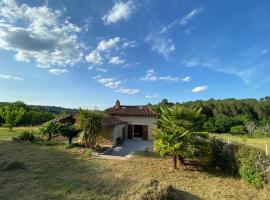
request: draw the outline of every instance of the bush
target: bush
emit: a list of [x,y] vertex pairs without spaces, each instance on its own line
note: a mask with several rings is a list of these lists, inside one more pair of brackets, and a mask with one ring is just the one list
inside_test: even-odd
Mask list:
[[265,153],[260,150],[256,148],[241,144],[242,145],[236,144],[227,144],[214,138],[210,140],[212,152],[212,158],[211,163],[213,167],[217,167],[227,172],[234,174],[239,174],[242,179],[246,182],[258,188],[262,188],[264,184],[270,180],[270,157],[265,155]]
[[86,149],[84,153],[88,156],[89,156],[89,157],[93,155],[93,153],[91,149]]
[[239,125],[231,127],[230,133],[236,135],[242,135],[247,134],[247,131],[245,126],[243,125]]
[[34,133],[29,131],[25,131],[23,132],[17,137],[13,138],[13,140],[18,141],[28,141],[33,142],[35,139]]
[[237,156],[239,164],[239,173],[242,179],[247,182],[256,187],[256,188],[260,188],[263,187],[264,183],[264,170],[261,166],[260,159],[260,154],[263,154],[259,150],[252,147],[244,146],[246,145],[241,145],[238,152],[237,151]]
[[227,144],[220,140],[214,138],[210,140],[210,144],[212,153],[211,166],[219,168],[227,172],[229,172],[233,174],[237,174],[238,172],[238,168],[236,154],[238,146],[234,144]]
[[58,136],[59,134],[59,127],[62,125],[59,123],[57,123],[50,121],[44,124],[43,125],[40,129],[40,131],[43,135],[47,136],[49,141],[50,141],[53,136]]
[[58,128],[58,130],[59,134],[63,136],[68,138],[69,142],[70,145],[72,142],[72,140],[73,138],[78,136],[79,132],[78,128],[77,130],[75,126],[69,123],[64,123],[66,124],[60,124]]

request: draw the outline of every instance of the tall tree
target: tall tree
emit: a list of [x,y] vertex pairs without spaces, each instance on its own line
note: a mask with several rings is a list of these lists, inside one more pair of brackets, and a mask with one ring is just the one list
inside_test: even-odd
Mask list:
[[25,113],[25,109],[22,107],[21,107],[14,105],[5,105],[7,106],[3,106],[0,110],[0,114],[3,119],[4,119],[5,123],[4,125],[10,129],[11,132],[12,130],[12,128],[17,125],[20,120],[24,114]]
[[208,136],[207,134],[203,133],[196,132],[193,125],[200,116],[201,109],[192,109],[184,107],[179,105],[176,105],[170,108],[161,108],[162,114],[159,120],[159,128],[154,130],[155,137],[156,139],[154,145],[154,151],[162,155],[168,155],[172,156],[173,160],[173,167],[176,168],[177,166],[177,157],[180,163],[180,164],[184,164],[184,159],[194,157],[192,156],[202,155],[209,152],[209,147],[208,143],[206,139]]
[[101,121],[103,117],[104,116],[100,113],[96,111],[95,111],[80,109],[79,113],[77,116],[76,122],[77,126],[81,131],[82,129],[83,139],[84,143],[86,148],[94,148],[96,144],[96,138],[102,127],[102,125]]

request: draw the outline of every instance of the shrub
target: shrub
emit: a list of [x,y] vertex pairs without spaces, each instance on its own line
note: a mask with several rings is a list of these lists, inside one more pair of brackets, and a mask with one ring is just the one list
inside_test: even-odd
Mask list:
[[210,140],[210,144],[212,153],[211,166],[219,168],[227,172],[229,172],[233,174],[237,174],[238,172],[237,158],[236,157],[237,145],[233,144],[227,144],[220,140],[214,138]]
[[43,125],[40,129],[40,131],[42,134],[47,136],[49,141],[50,141],[53,136],[55,136],[59,135],[59,127],[62,125],[59,123],[57,123],[50,121],[44,124]]
[[264,171],[261,166],[260,159],[260,154],[263,154],[258,149],[244,145],[241,145],[238,152],[237,151],[237,156],[239,164],[239,173],[242,179],[247,182],[256,187],[256,188],[260,188],[263,187],[264,183]]
[[246,127],[243,125],[239,125],[231,127],[230,133],[236,135],[243,135],[247,133]]
[[13,140],[18,141],[28,141],[33,142],[35,139],[34,133],[29,131],[25,131],[21,133],[18,137],[14,138],[13,139]]
[[69,123],[64,123],[66,124],[60,124],[58,128],[58,130],[59,134],[63,136],[68,138],[69,142],[70,145],[72,143],[72,139],[77,136],[78,136],[79,132],[78,128],[77,130],[75,126]]
[[84,153],[88,156],[90,156],[88,157],[92,156],[93,153],[91,149],[86,149]]
[[260,150],[256,148],[241,144],[242,145],[236,144],[227,144],[214,138],[210,140],[212,152],[212,158],[211,163],[213,167],[217,167],[227,172],[234,174],[239,174],[242,179],[246,182],[258,188],[263,187],[264,183],[270,180],[270,157],[265,155],[265,153]]

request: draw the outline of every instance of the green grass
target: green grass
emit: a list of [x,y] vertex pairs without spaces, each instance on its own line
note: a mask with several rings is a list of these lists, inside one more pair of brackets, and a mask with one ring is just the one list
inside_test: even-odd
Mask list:
[[11,137],[16,137],[21,133],[24,131],[34,131],[38,130],[38,127],[16,127],[12,129],[14,130],[10,131],[8,128],[0,127],[0,140],[10,140],[13,138]]
[[214,137],[222,139],[227,142],[229,140],[231,142],[245,143],[245,144],[253,146],[259,148],[263,150],[265,150],[265,146],[267,143],[270,149],[270,137],[252,137],[240,136],[228,134],[209,134],[212,136],[216,136]]
[[[21,143],[9,141],[0,141],[0,199],[11,200],[15,199],[22,200],[39,200],[52,199],[81,200],[92,199],[96,200],[103,199],[140,199],[140,195],[146,191],[146,186],[153,178],[164,184],[172,184],[177,190],[182,191],[183,199],[205,199],[209,200],[224,199],[252,199],[269,200],[270,188],[268,184],[263,190],[256,190],[239,179],[214,170],[206,171],[194,166],[189,166],[184,169],[172,170],[171,159],[139,155],[127,160],[106,160],[87,156],[82,150],[77,148],[67,149],[63,146],[50,146],[26,143]],[[24,163],[26,169],[1,171],[1,163],[8,162],[19,162]]]

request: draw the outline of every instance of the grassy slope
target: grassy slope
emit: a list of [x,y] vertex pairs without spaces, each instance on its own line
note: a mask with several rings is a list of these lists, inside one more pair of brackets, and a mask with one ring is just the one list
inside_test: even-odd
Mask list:
[[38,127],[17,127],[13,128],[12,132],[10,132],[8,128],[6,128],[0,127],[0,140],[11,140],[13,136],[14,137],[18,136],[21,132],[26,131],[34,131],[38,129]]
[[270,137],[252,138],[245,137],[241,136],[236,136],[229,134],[212,134],[210,135],[217,137],[215,138],[220,138],[226,140],[224,141],[228,141],[228,140],[240,143],[245,143],[249,145],[254,146],[263,150],[265,150],[265,144],[268,144],[269,148],[270,146]]
[[0,199],[40,200],[51,199],[79,199],[135,199],[144,191],[145,185],[152,178],[156,179],[164,183],[171,184],[180,190],[185,191],[185,195],[191,199],[261,199],[259,200],[269,199],[270,188],[269,185],[262,190],[257,190],[247,185],[237,178],[218,173],[195,170],[192,168],[176,170],[176,171],[171,170],[171,160],[148,157],[136,157],[129,160],[105,160],[94,158],[90,158],[74,149],[65,150],[63,146],[50,146],[22,143],[16,143],[9,141],[0,141],[0,163],[4,161],[18,161],[22,162],[26,165],[26,169],[9,171],[0,171]]

